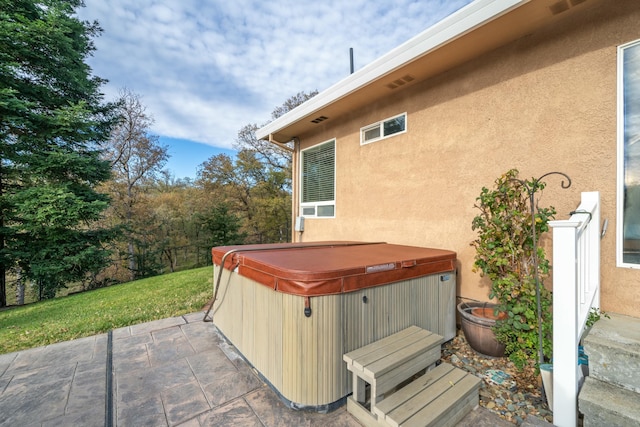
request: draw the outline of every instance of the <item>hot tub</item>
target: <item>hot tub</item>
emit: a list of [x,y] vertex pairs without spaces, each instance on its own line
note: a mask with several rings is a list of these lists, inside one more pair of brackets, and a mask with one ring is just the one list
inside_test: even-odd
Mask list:
[[214,278],[223,272],[212,314],[215,325],[255,368],[290,407],[327,411],[339,406],[351,391],[351,378],[342,359],[343,354],[385,337],[413,325],[435,332],[448,340],[455,336],[456,253],[451,251],[381,243],[343,242],[316,242],[303,244],[280,244],[215,247],[212,251],[214,266],[218,270],[225,253],[224,270],[215,272]]

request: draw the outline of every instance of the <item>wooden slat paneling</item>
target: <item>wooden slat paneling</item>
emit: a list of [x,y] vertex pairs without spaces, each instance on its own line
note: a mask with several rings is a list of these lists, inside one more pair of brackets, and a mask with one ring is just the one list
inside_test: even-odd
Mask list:
[[[304,297],[277,292],[252,280],[225,270],[214,312],[214,323],[254,367],[287,399],[299,405],[320,406],[335,402],[351,392],[351,377],[342,358],[343,354],[393,334],[412,325],[443,335],[439,301],[440,289],[439,274],[339,295],[311,297],[312,316],[308,318],[304,316]],[[452,278],[455,291],[455,273],[450,273]]]

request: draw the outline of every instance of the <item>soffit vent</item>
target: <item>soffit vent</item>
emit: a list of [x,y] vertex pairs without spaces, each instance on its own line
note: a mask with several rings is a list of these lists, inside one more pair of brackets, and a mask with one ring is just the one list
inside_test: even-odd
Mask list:
[[573,7],[574,7],[588,0],[561,0],[548,7],[552,15],[557,15],[566,11]]
[[389,89],[394,89],[398,87],[402,86],[416,79],[413,76],[409,75],[405,75],[405,76],[395,80],[390,83],[386,85]]
[[324,116],[320,116],[312,120],[311,121],[311,122],[317,124],[328,119],[328,117]]
[[549,7],[550,10],[553,16],[564,12],[568,10],[570,6],[569,6],[568,2],[563,0],[556,3],[550,6]]

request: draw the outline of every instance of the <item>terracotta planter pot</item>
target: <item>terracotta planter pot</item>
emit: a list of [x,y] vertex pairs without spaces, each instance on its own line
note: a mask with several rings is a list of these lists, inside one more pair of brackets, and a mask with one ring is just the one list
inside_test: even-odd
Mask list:
[[[496,321],[496,317],[494,314],[495,305],[490,303],[468,302],[463,302],[457,305],[457,309],[460,315],[462,329],[466,339],[472,349],[481,354],[492,357],[504,357],[505,346],[496,340],[495,335],[492,329]],[[500,313],[500,318],[507,315],[504,313]]]
[[495,309],[492,307],[486,307],[476,307],[471,309],[471,313],[475,316],[484,318],[488,319],[499,320],[504,320],[508,315],[504,312],[499,312],[497,316],[495,314]]

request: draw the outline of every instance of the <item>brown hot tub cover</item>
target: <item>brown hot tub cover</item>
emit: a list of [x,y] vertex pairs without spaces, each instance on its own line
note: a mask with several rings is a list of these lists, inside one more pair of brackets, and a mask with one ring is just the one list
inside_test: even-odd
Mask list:
[[219,265],[227,252],[236,251],[225,259],[225,269],[237,269],[237,273],[280,292],[303,296],[315,296],[337,294],[433,274],[454,271],[456,255],[454,251],[381,243],[343,242],[332,241],[303,243],[231,246],[220,246],[212,249],[213,264]]

